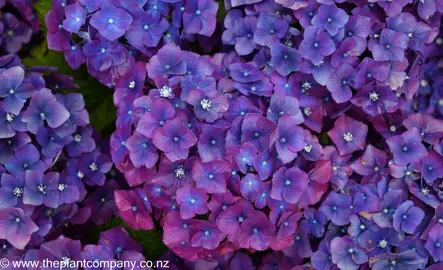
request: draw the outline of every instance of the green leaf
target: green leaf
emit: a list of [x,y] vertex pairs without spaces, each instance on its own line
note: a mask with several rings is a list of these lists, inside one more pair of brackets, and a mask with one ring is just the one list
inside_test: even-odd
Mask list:
[[87,239],[90,244],[97,244],[100,236],[100,232],[108,230],[118,226],[125,228],[133,239],[142,245],[143,249],[143,253],[147,260],[157,260],[169,249],[162,243],[162,233],[158,230],[145,231],[143,230],[134,230],[129,228],[124,221],[120,218],[115,218],[102,225],[97,228],[88,235]]
[[47,29],[46,27],[45,16],[51,8],[52,6],[52,1],[50,0],[38,0],[40,1],[36,1],[33,5],[36,11],[38,17],[41,23],[41,29],[45,34]]

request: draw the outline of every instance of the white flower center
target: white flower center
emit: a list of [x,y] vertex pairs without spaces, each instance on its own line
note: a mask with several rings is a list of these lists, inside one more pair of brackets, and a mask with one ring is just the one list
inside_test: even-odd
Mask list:
[[93,171],[96,171],[98,168],[97,164],[93,163],[88,167]]
[[63,191],[65,189],[66,185],[64,184],[60,184],[59,183],[58,188],[59,191]]
[[390,127],[390,131],[393,132],[397,131],[396,130],[396,126],[395,125],[391,125]]
[[304,150],[308,153],[310,153],[312,148],[312,145],[306,144],[305,143]]
[[81,180],[84,176],[84,174],[82,172],[78,171],[77,174],[77,178],[78,176]]
[[74,141],[77,142],[77,143],[82,141],[82,136],[80,135],[75,135],[74,137]]
[[210,111],[209,110],[210,106],[211,108],[212,102],[210,100],[204,99],[200,101],[200,103],[203,109],[204,110]]
[[38,190],[44,194],[46,194],[45,190],[46,188],[46,186],[40,185],[36,188],[38,188]]
[[15,93],[15,90],[14,89],[10,89],[9,93],[11,94],[11,95]]
[[14,118],[14,115],[10,113],[7,113],[5,118],[8,122],[12,122]]
[[178,167],[175,171],[175,176],[180,179],[184,177],[185,175],[185,171],[182,167]]
[[305,107],[307,108],[303,108],[305,109],[303,110],[305,115],[308,116],[310,116],[312,113],[310,108],[309,107]]
[[388,242],[384,239],[380,241],[379,242],[378,246],[382,248],[386,248],[386,247],[388,244]]
[[165,98],[173,96],[172,95],[172,89],[168,86],[166,85],[164,86],[160,89],[159,90],[160,96]]
[[350,132],[346,132],[348,133],[343,134],[343,139],[347,142],[351,142],[353,140],[353,136]]
[[16,187],[15,189],[14,187],[13,193],[15,196],[20,197],[23,195],[24,190],[22,188]]
[[379,98],[379,94],[376,92],[371,92],[369,96],[369,98],[373,101],[377,101]]
[[132,89],[136,88],[135,87],[135,81],[131,81],[129,84],[129,88]]

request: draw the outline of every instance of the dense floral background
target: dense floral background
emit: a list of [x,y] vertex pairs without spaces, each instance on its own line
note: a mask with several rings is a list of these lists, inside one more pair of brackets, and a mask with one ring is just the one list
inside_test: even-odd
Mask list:
[[443,42],[442,25],[443,1],[439,0],[275,0],[53,0],[0,0],[0,244],[2,257],[18,260],[50,259],[55,260],[169,260],[173,269],[443,269]]

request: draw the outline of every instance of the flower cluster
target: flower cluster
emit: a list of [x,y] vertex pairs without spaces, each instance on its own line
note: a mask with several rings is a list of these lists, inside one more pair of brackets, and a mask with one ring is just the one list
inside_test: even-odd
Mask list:
[[210,48],[211,42],[207,39],[215,32],[218,6],[214,0],[190,0],[186,1],[176,0],[163,1],[153,0],[109,0],[93,1],[89,0],[71,1],[64,1],[58,0],[53,2],[53,9],[45,15],[48,28],[48,47],[53,50],[64,52],[65,57],[70,66],[75,69],[86,62],[90,73],[104,84],[110,86],[115,86],[115,80],[128,74],[131,70],[137,59],[148,57],[156,53],[164,44],[175,43],[186,45],[197,39]]
[[[233,264],[235,251],[246,248],[250,253],[271,250],[268,264],[284,268],[312,266],[317,269],[355,269],[369,267],[376,269],[421,269],[443,261],[443,207],[443,107],[442,74],[443,37],[440,31],[443,6],[442,0],[406,1],[401,0],[381,1],[284,0],[225,0],[226,15],[223,19],[223,29],[215,32],[217,5],[211,1],[134,1],[83,1],[65,6],[56,4],[47,18],[50,44],[68,44],[61,49],[71,64],[87,61],[90,73],[106,84],[114,86],[114,102],[118,109],[116,129],[111,138],[110,145],[113,162],[124,175],[131,189],[115,191],[115,201],[121,217],[131,228],[147,230],[162,227],[163,241],[176,255],[195,264],[212,262],[218,266]],[[199,55],[188,43],[198,38],[204,47],[213,43],[218,50],[214,55]],[[247,268],[252,266],[244,253],[238,253]],[[72,32],[83,40],[74,44]]]
[[10,54],[0,57],[0,240],[3,247],[0,252],[2,258],[21,253],[39,246],[48,239],[52,239],[63,233],[71,225],[84,224],[89,220],[96,224],[102,224],[113,216],[116,210],[113,193],[118,187],[116,181],[110,179],[105,182],[107,173],[112,169],[112,162],[107,149],[101,150],[100,136],[94,131],[89,123],[89,118],[82,95],[77,93],[61,94],[53,91],[76,88],[72,78],[55,73],[53,68],[43,67],[25,68],[16,55]]
[[0,55],[7,53],[17,53],[23,45],[29,43],[33,34],[39,31],[40,24],[34,9],[31,4],[37,0],[0,0]]

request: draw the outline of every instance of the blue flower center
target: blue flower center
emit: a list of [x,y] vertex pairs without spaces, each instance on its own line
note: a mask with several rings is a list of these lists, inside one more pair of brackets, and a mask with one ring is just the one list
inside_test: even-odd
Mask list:
[[238,216],[238,222],[241,223],[245,220],[244,219],[241,215],[239,218]]
[[132,209],[133,212],[135,212],[139,209],[138,208],[137,206],[133,206]]
[[349,37],[353,36],[353,32],[352,31],[348,31],[347,34],[348,38]]
[[281,110],[279,113],[279,116],[283,116],[284,114],[283,110],[282,112]]
[[209,180],[210,179],[213,179],[214,177],[214,175],[212,173],[208,175]]
[[283,136],[281,139],[280,137],[280,142],[283,143],[287,142],[286,141],[286,140]]
[[371,78],[372,76],[372,74],[371,73],[367,73],[366,76],[367,78]]
[[148,30],[149,28],[149,26],[148,25],[144,25],[143,28],[144,30]]
[[250,33],[248,33],[247,36],[248,39],[252,39],[253,35]]
[[174,142],[178,142],[179,141],[179,137],[176,136],[173,138]]
[[274,32],[274,29],[269,29],[269,33],[272,34],[274,34],[275,30]]
[[113,24],[114,22],[114,20],[112,18],[108,20],[109,25],[110,24]]
[[122,248],[121,247],[117,247],[116,250],[117,254],[118,253],[122,252]]
[[160,122],[159,120],[159,125],[162,126],[164,125],[164,121],[162,119]]
[[327,22],[331,23],[332,22],[332,18],[327,18]]
[[255,138],[258,138],[260,136],[258,132],[255,132],[254,135]]
[[285,59],[288,59],[289,56],[286,54],[284,56]]
[[256,228],[254,228],[253,231],[254,233],[258,233],[258,229]]
[[216,140],[211,140],[211,144],[214,145],[216,144]]
[[198,15],[202,14],[201,13],[201,10],[196,10],[195,14]]
[[407,147],[406,145],[402,147],[402,151],[405,152],[409,151],[408,150],[408,145]]
[[320,47],[319,46],[319,43],[317,42],[316,42],[312,45],[316,48]]
[[348,80],[344,79],[343,81],[342,79],[342,84],[345,85],[349,84],[348,83]]
[[386,49],[390,49],[391,46],[388,44],[386,44],[385,47]]
[[313,12],[309,12],[308,15],[309,17],[313,17],[314,16]]

